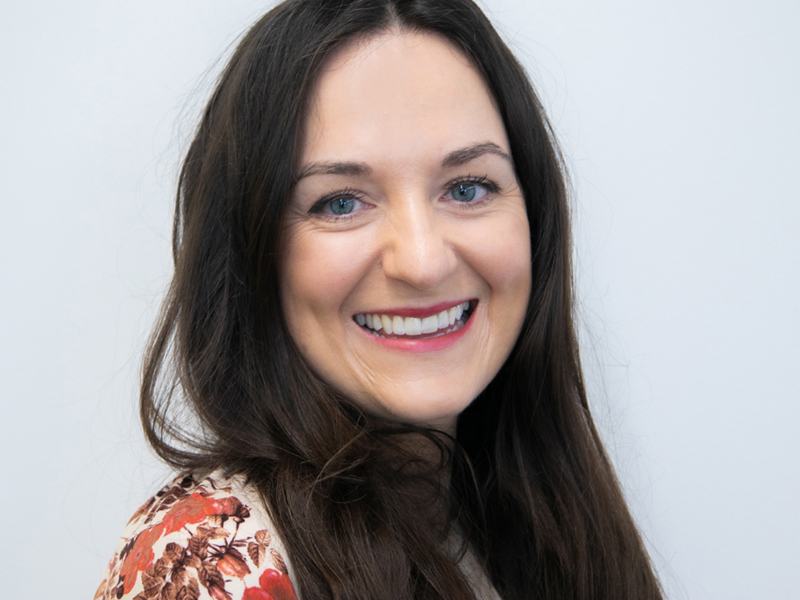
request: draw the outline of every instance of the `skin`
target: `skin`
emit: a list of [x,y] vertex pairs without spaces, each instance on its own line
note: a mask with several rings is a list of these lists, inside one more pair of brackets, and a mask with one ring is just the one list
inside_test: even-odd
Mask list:
[[[280,278],[281,302],[292,338],[317,375],[374,415],[436,427],[455,435],[456,416],[485,388],[505,361],[521,329],[531,287],[529,227],[502,120],[484,83],[467,58],[448,41],[434,34],[393,31],[350,44],[331,56],[316,85],[304,127],[296,184],[286,219]],[[452,304],[466,300],[478,301],[468,329],[446,348],[414,351],[385,345],[353,321],[356,313],[381,313],[393,308],[425,308],[445,302]],[[477,199],[463,203],[452,190],[458,178],[485,178],[489,184],[465,183]],[[336,215],[330,198],[341,198],[353,209],[348,215]],[[454,161],[454,152],[472,148],[471,155]]]

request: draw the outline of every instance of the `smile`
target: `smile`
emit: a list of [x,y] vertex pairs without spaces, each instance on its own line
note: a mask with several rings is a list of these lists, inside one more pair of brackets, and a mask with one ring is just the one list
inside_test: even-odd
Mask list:
[[390,314],[368,313],[358,314],[353,317],[357,324],[370,333],[378,337],[409,338],[423,338],[437,337],[455,332],[465,325],[473,311],[478,301],[466,301],[435,313],[421,317]]

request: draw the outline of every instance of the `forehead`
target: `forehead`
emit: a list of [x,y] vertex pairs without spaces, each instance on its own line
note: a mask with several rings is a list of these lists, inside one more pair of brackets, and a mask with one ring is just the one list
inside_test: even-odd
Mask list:
[[303,162],[349,158],[375,163],[387,158],[395,164],[424,155],[447,153],[448,149],[466,146],[477,141],[491,141],[508,151],[505,129],[494,102],[482,78],[467,57],[449,41],[436,34],[394,31],[349,44],[329,58],[317,81],[306,118],[301,155]]

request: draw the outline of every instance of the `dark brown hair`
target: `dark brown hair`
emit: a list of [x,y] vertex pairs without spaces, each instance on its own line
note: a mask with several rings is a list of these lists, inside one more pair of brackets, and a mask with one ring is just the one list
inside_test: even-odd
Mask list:
[[[470,598],[474,595],[443,540],[454,530],[469,544],[503,599],[562,599],[661,598],[659,586],[590,415],[581,374],[572,311],[569,221],[563,171],[551,130],[522,67],[472,0],[287,0],[262,17],[239,43],[208,104],[181,171],[174,229],[175,275],[145,362],[141,399],[142,420],[149,441],[166,462],[183,469],[223,469],[246,474],[259,492],[285,544],[298,590],[304,599]],[[277,290],[283,214],[293,186],[293,166],[308,95],[327,56],[345,44],[392,29],[426,31],[444,36],[470,58],[487,83],[505,125],[530,224],[532,291],[523,329],[510,356],[493,381],[459,418],[456,439],[411,425],[389,424],[363,413],[312,374],[286,330]],[[410,436],[429,441],[440,460],[426,462],[406,449]],[[450,485],[439,485],[444,470]],[[444,505],[444,515],[430,508]]]

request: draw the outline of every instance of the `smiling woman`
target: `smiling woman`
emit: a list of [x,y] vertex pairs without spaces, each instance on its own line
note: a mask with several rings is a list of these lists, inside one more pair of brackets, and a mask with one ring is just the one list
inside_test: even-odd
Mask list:
[[300,176],[291,196],[279,277],[283,312],[292,338],[317,375],[371,413],[390,419],[434,426],[455,436],[457,415],[488,385],[508,356],[522,326],[531,286],[529,230],[524,200],[516,178],[503,122],[483,81],[468,59],[452,44],[438,35],[396,30],[347,46],[328,58],[313,91],[299,152]]
[[269,12],[244,37],[220,80],[182,167],[175,222],[175,276],[145,364],[141,406],[146,435],[161,456],[184,473],[142,507],[128,524],[97,597],[282,599],[295,598],[586,598],[660,598],[659,586],[591,420],[584,392],[571,314],[570,246],[565,190],[555,143],[524,71],[471,0],[288,0]]

